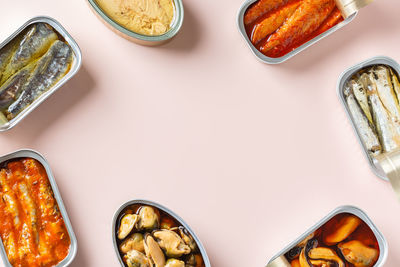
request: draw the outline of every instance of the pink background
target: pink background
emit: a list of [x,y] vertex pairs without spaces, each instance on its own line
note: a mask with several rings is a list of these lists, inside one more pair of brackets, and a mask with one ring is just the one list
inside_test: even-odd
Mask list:
[[185,0],[185,20],[182,30],[172,42],[157,48],[142,47],[122,39],[104,26],[92,13],[85,1],[23,0],[1,1],[0,34],[1,41],[33,16],[47,15],[59,20],[80,45],[83,55],[83,65],[80,73],[12,130],[0,135],[0,153],[5,154],[21,148],[32,148],[43,154],[51,165],[78,239],[79,252],[72,266],[119,266],[111,241],[111,219],[116,209],[127,200],[138,198],[150,199],[165,205],[183,217],[198,235],[206,248],[213,266],[263,266],[274,255],[337,206],[347,204],[355,205],[366,211],[386,237],[389,245],[388,267],[400,266],[399,204],[389,184],[374,176],[363,154],[336,94],[336,83],[341,72],[352,65],[376,55],[386,55],[400,61],[400,25],[399,20],[400,0],[379,0],[364,9],[352,23],[284,64],[271,66],[259,62],[252,54],[237,30],[236,15],[243,0]]

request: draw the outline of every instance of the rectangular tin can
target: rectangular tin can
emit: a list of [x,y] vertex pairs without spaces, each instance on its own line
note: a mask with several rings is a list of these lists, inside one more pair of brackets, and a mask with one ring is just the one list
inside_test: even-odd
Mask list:
[[292,51],[281,57],[275,58],[269,57],[261,53],[252,43],[248,36],[247,36],[244,24],[244,15],[247,9],[254,3],[259,0],[246,0],[242,5],[239,10],[237,17],[237,23],[239,31],[245,40],[247,44],[252,52],[258,59],[264,63],[271,64],[279,64],[284,62],[316,43],[348,24],[355,18],[358,12],[355,13],[347,18],[343,21],[319,35],[307,42]]
[[[0,157],[0,163],[10,160],[20,158],[32,158],[36,160],[42,164],[46,171],[52,190],[65,224],[67,230],[71,241],[69,252],[65,259],[54,267],[64,267],[69,266],[75,257],[77,252],[77,240],[75,235],[70,221],[54,177],[49,165],[49,164],[43,156],[36,151],[27,149],[23,149]],[[0,242],[0,255],[4,263],[5,267],[13,267],[8,260],[8,258],[2,242]]]
[[150,46],[156,46],[161,45],[171,40],[180,30],[182,26],[184,18],[184,9],[183,5],[182,0],[173,0],[175,8],[175,15],[170,28],[167,32],[161,35],[153,36],[149,36],[140,34],[132,31],[120,25],[110,18],[101,8],[97,3],[96,0],[88,0],[88,4],[97,17],[110,29],[115,33],[120,36],[130,41],[141,45]]
[[171,216],[179,222],[183,226],[186,228],[195,241],[199,249],[204,261],[205,267],[212,267],[205,249],[200,240],[194,232],[184,220],[175,213],[169,209],[159,204],[152,201],[140,199],[136,199],[127,202],[122,205],[115,213],[113,217],[112,224],[112,235],[113,245],[118,258],[119,262],[122,267],[125,267],[125,265],[121,257],[120,258],[120,253],[118,248],[115,231],[117,223],[118,218],[121,212],[127,207],[134,204],[147,205],[152,206],[158,209],[163,211]]
[[59,81],[51,88],[40,96],[31,104],[13,119],[6,123],[0,126],[0,132],[9,130],[19,123],[23,119],[36,108],[59,88],[62,86],[76,74],[79,70],[82,63],[82,58],[81,51],[79,47],[75,41],[67,31],[63,28],[59,22],[54,19],[50,17],[42,16],[38,16],[40,17],[35,17],[29,20],[10,36],[0,44],[0,50],[11,41],[19,34],[28,27],[33,24],[43,22],[41,23],[46,23],[52,27],[59,35],[63,37],[68,44],[73,50],[73,60],[70,71]]
[[388,181],[388,179],[386,175],[381,168],[376,166],[375,158],[369,154],[367,149],[360,136],[360,134],[356,126],[353,118],[347,105],[346,100],[344,93],[345,84],[353,75],[362,69],[366,68],[373,65],[378,65],[380,64],[389,66],[395,70],[400,75],[400,65],[394,60],[388,57],[384,56],[377,56],[362,62],[348,69],[342,73],[337,84],[337,92],[340,99],[343,105],[347,115],[351,123],[360,144],[363,148],[364,153],[366,157],[369,162],[371,168],[375,174],[382,179]]
[[291,249],[297,245],[301,242],[308,236],[318,229],[334,217],[339,214],[345,213],[349,213],[355,215],[367,224],[370,228],[374,234],[378,242],[380,253],[379,257],[377,261],[373,267],[382,267],[386,261],[388,253],[388,246],[386,240],[382,234],[373,223],[370,219],[365,212],[358,208],[353,206],[342,206],[337,208],[331,212],[325,217],[294,241],[292,242],[286,247],[277,254],[267,263],[266,267],[270,267],[272,262],[288,252]]

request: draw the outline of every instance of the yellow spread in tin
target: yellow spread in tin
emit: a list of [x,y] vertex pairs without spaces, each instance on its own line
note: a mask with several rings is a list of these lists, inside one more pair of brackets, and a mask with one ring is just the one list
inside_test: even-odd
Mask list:
[[163,34],[169,30],[174,16],[174,5],[173,0],[97,0],[98,5],[112,20],[129,30],[140,34],[152,36]]

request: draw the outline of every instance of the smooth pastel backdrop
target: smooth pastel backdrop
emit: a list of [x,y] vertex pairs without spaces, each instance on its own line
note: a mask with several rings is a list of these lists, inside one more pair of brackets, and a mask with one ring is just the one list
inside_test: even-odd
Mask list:
[[183,27],[178,36],[165,46],[153,48],[136,45],[121,38],[105,27],[92,13],[86,1],[16,0],[0,0],[2,10],[0,20],[0,39],[4,39],[32,16],[47,15],[59,20],[80,45],[83,55],[83,67],[77,75],[11,131],[0,134],[0,155],[22,148],[34,148],[47,158],[53,171],[78,239],[79,252],[72,266],[119,266],[111,241],[111,221],[114,211],[127,200],[138,198],[154,200],[172,209],[187,221],[203,242],[213,266],[245,267],[250,266],[264,266],[270,258],[333,209],[344,204],[355,205],[365,210],[386,237],[389,245],[388,267],[400,266],[399,246],[400,207],[389,184],[376,177],[371,171],[336,94],[336,83],[341,72],[352,65],[376,55],[386,55],[400,61],[400,0],[378,0],[361,11],[355,21],[282,65],[271,66],[261,63],[253,56],[237,30],[236,15],[243,0],[184,0],[185,18]]

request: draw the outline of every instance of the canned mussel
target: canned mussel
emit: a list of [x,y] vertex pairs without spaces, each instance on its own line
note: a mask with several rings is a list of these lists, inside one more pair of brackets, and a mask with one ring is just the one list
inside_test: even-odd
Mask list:
[[377,57],[361,63],[351,68],[343,74],[339,82],[338,88],[340,97],[352,122],[361,143],[375,173],[382,178],[390,180],[395,190],[399,190],[398,182],[400,178],[397,172],[400,170],[400,163],[399,159],[400,151],[400,87],[399,77],[400,67],[396,61],[386,57]]
[[350,1],[358,3],[350,3],[344,0],[250,0],[244,3],[239,12],[238,19],[238,23],[239,29],[252,51],[262,62],[274,64],[282,62],[286,60],[340,28],[344,26],[354,19],[359,9],[372,1],[370,0],[356,0]]
[[77,72],[80,64],[80,51],[76,44],[60,25],[53,19],[46,17],[38,17],[29,21],[0,46],[0,130],[8,130],[21,120],[25,116],[73,75]]
[[122,266],[135,267],[148,267],[152,266],[167,267],[211,267],[206,252],[198,239],[186,224],[181,219],[165,208],[158,204],[152,202],[141,200],[136,200],[128,203],[121,207],[114,217],[113,234],[114,245]]
[[0,234],[1,240],[0,253],[6,267],[19,266],[37,266],[48,267],[55,266],[60,267],[69,265],[75,256],[77,248],[76,239],[56,185],[48,165],[44,158],[36,152],[29,150],[21,150],[0,158],[0,194],[2,201],[0,201]]
[[267,264],[267,267],[314,267],[318,266],[353,267],[375,267],[382,266],[387,257],[387,248],[386,241],[369,219],[365,213],[355,207],[345,206],[337,209],[276,256]]

